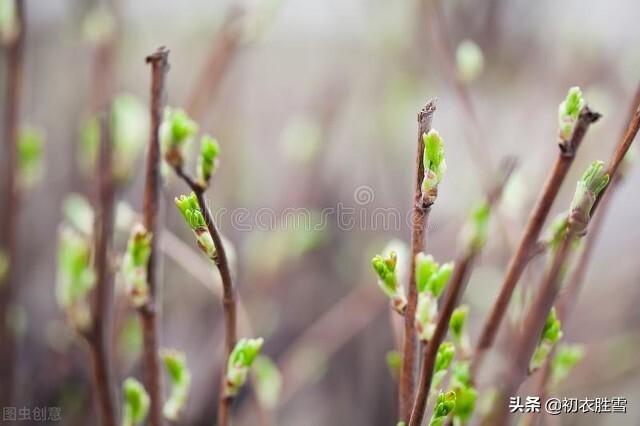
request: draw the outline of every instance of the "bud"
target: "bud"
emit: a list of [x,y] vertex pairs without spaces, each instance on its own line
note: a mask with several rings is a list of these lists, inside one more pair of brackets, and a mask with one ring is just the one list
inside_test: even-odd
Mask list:
[[186,358],[183,352],[168,349],[161,351],[160,355],[171,382],[171,393],[163,408],[163,413],[166,418],[172,421],[177,421],[187,402],[191,383],[191,375],[186,364]]
[[551,381],[553,386],[555,386],[565,379],[569,374],[576,364],[580,362],[584,356],[584,347],[581,345],[560,345],[557,349],[551,365]]
[[182,195],[174,200],[177,207],[183,216],[186,222],[195,234],[198,245],[201,249],[210,259],[215,260],[216,254],[215,245],[206,225],[203,214],[199,206],[197,198],[193,191],[190,195]]
[[272,410],[276,407],[280,397],[283,382],[282,377],[275,363],[266,356],[260,355],[254,360],[253,375],[253,381],[256,394],[258,401],[262,407]]
[[454,410],[456,403],[456,396],[454,392],[450,391],[448,392],[439,394],[435,405],[433,414],[429,424],[431,426],[440,426],[444,425],[448,415]]
[[454,345],[450,342],[444,342],[439,346],[435,361],[433,378],[431,386],[432,389],[437,389],[440,385],[447,372],[448,369],[455,355],[455,350]]
[[467,223],[464,228],[463,233],[465,244],[469,249],[475,252],[479,252],[483,248],[486,243],[488,232],[491,209],[489,204],[485,201],[477,204],[473,207]]
[[428,134],[423,134],[424,150],[423,158],[424,170],[424,176],[422,184],[422,194],[423,202],[427,205],[432,205],[437,197],[437,192],[438,186],[446,170],[446,164],[444,156],[444,150],[443,141],[438,132],[432,129]]
[[436,325],[435,323],[437,314],[437,299],[429,292],[425,292],[419,293],[416,310],[415,325],[417,331],[420,338],[423,342],[428,342],[433,335]]
[[574,196],[571,203],[568,224],[571,231],[582,235],[586,230],[590,217],[590,213],[597,198],[601,192],[607,185],[609,181],[609,175],[605,172],[603,161],[596,161],[591,164],[584,173],[578,182]]
[[255,339],[240,339],[236,344],[228,359],[227,369],[224,390],[224,395],[228,397],[233,397],[237,395],[240,389],[246,381],[249,369],[260,352],[263,345],[263,338]]
[[372,260],[372,265],[378,276],[378,285],[391,301],[392,307],[397,311],[402,314],[406,308],[406,300],[402,286],[399,282],[396,271],[397,261],[397,255],[395,251],[391,251],[386,258],[380,255],[376,255]]
[[203,186],[207,185],[211,177],[217,166],[220,148],[218,142],[213,138],[207,135],[204,135],[201,140],[201,150],[198,162],[198,177],[200,182]]
[[388,352],[386,356],[386,360],[387,366],[393,378],[397,379],[400,374],[402,363],[402,355],[398,350],[393,350]]
[[66,311],[69,321],[79,330],[85,330],[91,325],[91,315],[87,295],[95,284],[96,276],[91,264],[91,245],[89,240],[71,228],[62,225],[59,232],[58,263],[56,295],[59,306]]
[[43,143],[44,137],[40,131],[31,127],[25,127],[20,129],[17,148],[19,177],[19,184],[25,188],[29,188],[41,178],[43,169]]
[[146,304],[149,299],[148,276],[147,278],[148,262],[151,252],[151,242],[152,236],[142,224],[137,224],[132,230],[128,243],[126,253],[124,257],[122,269],[124,278],[127,286],[127,292],[132,303],[136,307],[140,307]]
[[165,158],[168,164],[173,167],[182,167],[184,160],[184,151],[185,147],[190,141],[197,131],[198,127],[197,123],[190,119],[184,110],[178,109],[173,110],[168,107],[165,112],[165,117],[160,129],[160,135]]
[[111,117],[111,136],[113,144],[113,170],[115,178],[121,181],[128,179],[135,170],[136,161],[146,145],[149,132],[149,122],[147,110],[142,102],[137,98],[131,95],[126,94],[122,94],[115,97],[112,104]]
[[585,104],[580,88],[576,86],[569,89],[566,99],[559,104],[559,137],[561,141],[568,141],[571,137],[576,123],[579,117],[581,111]]
[[458,46],[456,52],[456,62],[458,75],[461,80],[468,82],[475,80],[482,72],[484,67],[484,58],[483,53],[479,46],[473,41],[468,39],[461,42]]
[[123,392],[124,396],[123,409],[123,426],[135,426],[143,423],[148,413],[150,401],[148,394],[142,384],[137,380],[133,378],[127,378],[123,383]]
[[423,253],[416,254],[416,284],[418,292],[418,298],[415,321],[415,325],[422,341],[428,341],[435,330],[435,324],[437,313],[437,299],[441,295],[453,272],[453,263],[449,262],[441,266],[435,261],[431,255],[426,255]]
[[469,309],[467,305],[463,305],[458,307],[454,310],[450,319],[449,325],[452,336],[455,343],[459,348],[462,354],[468,354],[470,350],[470,346],[469,337],[465,329]]
[[557,343],[562,336],[561,324],[556,315],[555,308],[552,308],[547,318],[540,338],[540,342],[538,345],[530,363],[530,370],[535,370],[541,366],[546,359],[554,345]]

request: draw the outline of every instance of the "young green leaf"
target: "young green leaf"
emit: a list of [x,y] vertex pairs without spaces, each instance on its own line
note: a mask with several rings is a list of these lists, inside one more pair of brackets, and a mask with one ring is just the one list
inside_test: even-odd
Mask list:
[[149,296],[149,292],[147,274],[148,262],[151,252],[151,235],[142,224],[137,224],[132,230],[128,243],[127,250],[123,260],[123,265],[122,269],[127,288],[127,292],[132,303],[136,307],[140,307],[147,303]]
[[236,344],[228,359],[226,377],[224,389],[224,394],[228,397],[235,397],[246,381],[249,369],[260,352],[263,345],[263,338],[256,339],[240,339]]
[[571,138],[576,121],[577,122],[580,112],[585,105],[585,102],[583,98],[582,93],[579,87],[570,88],[564,101],[560,103],[558,112],[559,120],[559,136],[562,141],[567,141]]
[[398,378],[400,373],[402,362],[402,355],[398,350],[393,350],[388,352],[386,356],[386,360],[387,366],[393,378]]
[[481,250],[486,243],[488,234],[491,208],[487,201],[483,201],[473,206],[469,219],[464,229],[465,243],[470,250],[477,252]]
[[372,260],[372,265],[374,270],[378,276],[378,284],[387,297],[389,298],[394,309],[401,313],[403,313],[406,306],[406,300],[402,286],[399,283],[396,271],[397,261],[397,253],[392,250],[386,258],[381,255],[376,255]]
[[180,109],[173,109],[167,108],[165,112],[165,117],[160,129],[161,141],[163,147],[165,159],[170,166],[175,167],[181,167],[184,162],[184,149],[196,133],[198,129],[197,123],[190,119],[186,112]]
[[207,185],[211,177],[217,166],[220,149],[218,142],[209,135],[204,135],[201,140],[201,148],[200,155],[198,159],[198,176],[199,180],[203,186]]
[[161,351],[160,355],[171,382],[171,392],[169,397],[165,403],[163,409],[163,413],[166,418],[172,421],[177,421],[187,402],[191,383],[191,375],[188,369],[184,353],[174,350],[168,349]]
[[176,205],[186,222],[195,234],[197,243],[200,248],[210,259],[215,260],[216,254],[215,245],[206,225],[204,216],[199,206],[196,195],[193,192],[188,195],[182,195],[179,197],[175,198]]
[[124,398],[123,405],[123,426],[135,426],[143,423],[148,413],[150,401],[148,394],[142,384],[134,378],[127,378],[123,383],[123,394]]
[[424,150],[423,158],[424,168],[424,176],[422,184],[422,196],[425,204],[430,205],[434,202],[437,197],[437,188],[443,177],[446,170],[446,164],[444,156],[444,144],[442,139],[437,131],[432,129],[427,133],[423,134]]
[[572,228],[573,231],[579,234],[585,232],[590,218],[591,211],[599,194],[607,185],[609,181],[609,176],[605,169],[603,161],[595,161],[586,170],[577,184],[575,193],[570,208],[569,221],[568,225]]
[[584,347],[581,345],[559,345],[551,364],[551,381],[553,386],[557,386],[557,384],[565,380],[575,365],[581,361],[584,356]]
[[24,188],[29,188],[40,179],[43,174],[43,143],[44,137],[40,131],[31,127],[25,127],[20,130],[17,147],[18,153],[18,159],[19,181]]
[[456,403],[456,396],[455,392],[450,392],[444,393],[439,394],[435,405],[433,414],[429,424],[431,426],[443,426],[449,414],[454,410]]

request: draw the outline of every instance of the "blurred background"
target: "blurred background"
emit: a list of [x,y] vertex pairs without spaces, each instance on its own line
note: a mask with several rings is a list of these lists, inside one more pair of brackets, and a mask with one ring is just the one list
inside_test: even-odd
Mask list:
[[[92,398],[91,375],[87,347],[67,325],[55,297],[58,228],[69,194],[81,194],[93,203],[97,189],[96,177],[83,161],[82,129],[102,78],[96,64],[103,27],[113,28],[112,91],[136,96],[146,110],[149,98],[150,71],[143,59],[160,45],[170,49],[166,104],[186,109],[222,146],[221,165],[206,196],[233,251],[234,274],[243,306],[240,335],[265,337],[264,351],[280,368],[282,387],[276,402],[265,406],[248,386],[233,405],[236,425],[391,425],[396,421],[396,383],[384,360],[396,344],[388,302],[378,288],[369,260],[392,240],[409,241],[408,215],[411,209],[416,140],[416,113],[431,97],[439,98],[433,124],[445,140],[448,169],[431,216],[426,250],[442,262],[455,259],[460,248],[459,235],[472,204],[484,196],[484,182],[494,176],[502,157],[515,156],[520,163],[507,187],[485,249],[463,298],[470,307],[472,343],[494,299],[507,263],[557,149],[557,107],[570,86],[580,85],[590,106],[604,116],[590,130],[550,217],[568,208],[575,181],[590,161],[608,159],[625,122],[640,76],[640,4],[634,0],[504,1],[434,0],[394,2],[379,0],[263,0],[245,3],[214,0],[117,2],[108,23],[98,2],[82,0],[26,1],[27,26],[21,121],[39,128],[45,139],[42,179],[23,193],[19,216],[17,261],[12,263],[18,283],[10,321],[18,334],[15,396],[17,407],[60,406],[64,425],[97,424]],[[584,344],[585,358],[553,394],[562,397],[627,397],[628,415],[567,415],[547,424],[586,425],[640,424],[640,316],[638,196],[633,188],[640,184],[640,170],[633,166],[612,199],[576,308],[564,328],[564,341]],[[183,183],[167,173],[163,197],[161,346],[184,350],[193,376],[192,391],[181,425],[214,424],[223,332],[218,278],[173,205],[173,198],[188,191]],[[114,379],[118,386],[126,376],[140,377],[141,332],[136,313],[123,298],[118,277],[114,321]],[[119,213],[114,247],[116,260],[124,252],[131,216],[142,209],[144,152],[127,156],[129,171],[118,189]],[[547,260],[538,258],[526,271],[513,304],[515,317],[530,287],[538,283]],[[6,55],[1,55],[2,95],[6,99]]]

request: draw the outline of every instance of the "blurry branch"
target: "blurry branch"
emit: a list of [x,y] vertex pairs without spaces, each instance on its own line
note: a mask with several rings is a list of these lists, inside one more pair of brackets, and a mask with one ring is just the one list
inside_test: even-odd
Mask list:
[[[442,303],[442,307],[440,311],[432,337],[424,346],[424,354],[420,371],[420,379],[409,422],[409,426],[418,426],[422,424],[433,377],[434,368],[439,349],[446,336],[451,317],[468,282],[474,263],[484,246],[486,239],[486,222],[484,226],[480,223],[479,229],[474,231],[471,238],[467,241],[464,251],[455,265],[453,275]],[[503,165],[501,175],[495,185],[488,193],[485,200],[487,211],[492,212],[499,201],[505,186],[515,167],[515,160],[507,159]]]
[[[640,108],[636,106],[636,110],[632,116],[625,133],[617,146],[605,172],[589,176],[583,175],[581,182],[587,181],[592,186],[587,186],[586,198],[596,197],[591,203],[582,201],[575,201],[580,189],[580,182],[576,192],[576,196],[566,220],[566,228],[554,256],[552,265],[541,283],[539,292],[523,322],[520,335],[501,390],[498,394],[498,401],[494,407],[494,411],[489,417],[494,424],[503,424],[506,413],[505,407],[508,397],[514,393],[526,375],[527,367],[547,318],[559,292],[564,269],[573,243],[586,232],[589,221],[600,201],[607,193],[607,187],[606,182],[615,181],[620,165],[628,151],[640,127]],[[602,189],[598,190],[598,180],[606,178],[605,185]]]
[[590,125],[600,117],[599,113],[593,112],[585,105],[580,112],[570,137],[561,139],[559,145],[559,152],[553,167],[548,176],[526,225],[518,246],[508,266],[507,272],[497,298],[486,321],[485,320],[472,362],[472,375],[475,375],[484,355],[493,343],[516,285],[527,264],[531,260],[532,252],[536,247],[540,233],[554,201],[575,157],[576,152],[580,145]]
[[20,214],[20,196],[18,188],[18,165],[17,150],[23,75],[24,50],[26,31],[25,4],[24,0],[16,0],[15,7],[14,31],[6,42],[6,59],[7,69],[4,114],[3,151],[5,180],[3,191],[2,207],[3,213],[0,232],[0,256],[5,270],[0,276],[0,339],[3,349],[0,358],[0,379],[3,384],[0,393],[0,405],[7,407],[13,405],[13,395],[15,376],[15,362],[16,348],[15,335],[8,319],[16,290],[17,240],[18,218]]
[[95,222],[95,259],[96,283],[94,295],[91,330],[85,334],[90,347],[93,363],[93,372],[102,425],[116,426],[110,363],[111,351],[111,317],[113,294],[113,274],[110,255],[113,235],[114,215],[114,186],[112,160],[112,141],[110,131],[110,112],[108,108],[100,116],[100,152],[98,164],[98,207]]
[[159,129],[162,119],[165,91],[165,78],[169,68],[168,57],[169,51],[162,47],[146,58],[146,62],[151,65],[150,136],[146,169],[143,214],[144,227],[151,237],[150,246],[151,250],[148,260],[147,279],[149,294],[147,301],[139,310],[143,327],[144,353],[144,359],[146,374],[146,385],[150,398],[149,425],[158,426],[163,423],[162,414],[162,388],[160,368],[158,334],[158,308],[156,275],[157,271],[157,250],[159,231],[157,224],[157,217],[159,213],[159,197],[161,184],[160,167],[160,152]]
[[424,154],[425,150],[424,135],[430,132],[432,119],[436,109],[436,100],[434,99],[428,102],[418,114],[418,123],[416,161],[416,171],[411,221],[412,231],[411,237],[410,266],[407,304],[404,321],[403,360],[399,382],[399,421],[408,420],[411,413],[411,402],[413,398],[415,385],[414,381],[417,334],[414,325],[418,296],[415,281],[415,275],[416,255],[424,249],[425,243],[425,236],[431,204],[427,204],[423,198],[422,184],[425,175]]

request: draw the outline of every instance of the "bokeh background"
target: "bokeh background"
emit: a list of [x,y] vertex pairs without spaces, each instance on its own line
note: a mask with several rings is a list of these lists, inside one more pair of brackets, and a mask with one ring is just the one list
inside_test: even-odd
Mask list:
[[[148,103],[150,72],[143,59],[162,44],[170,49],[167,103],[188,109],[199,122],[201,131],[213,134],[222,145],[222,162],[207,195],[213,209],[228,208],[219,223],[234,250],[234,274],[247,316],[240,333],[266,337],[265,353],[280,365],[284,385],[277,406],[269,411],[259,407],[249,386],[234,404],[235,425],[395,425],[396,386],[384,359],[396,344],[388,304],[377,288],[369,260],[393,239],[409,242],[409,228],[404,220],[411,207],[417,111],[431,97],[439,98],[433,124],[445,139],[448,169],[432,213],[426,250],[442,261],[454,259],[459,250],[459,234],[472,203],[483,197],[483,179],[491,177],[503,156],[516,155],[520,164],[508,186],[486,248],[463,297],[471,309],[471,333],[473,342],[502,280],[504,269],[531,207],[556,154],[557,106],[570,86],[580,85],[590,105],[604,116],[590,131],[553,209],[556,214],[567,208],[577,178],[588,162],[608,158],[620,134],[640,76],[640,5],[636,0],[441,1],[440,15],[434,13],[434,0],[393,2],[381,0],[289,0],[256,2],[142,0],[115,4],[116,32],[113,84],[115,93],[130,93]],[[19,331],[16,397],[18,406],[61,406],[64,425],[96,424],[87,347],[65,326],[64,315],[55,302],[57,231],[65,198],[73,192],[95,199],[96,180],[79,165],[80,128],[89,111],[96,82],[94,45],[83,34],[83,26],[97,2],[81,0],[26,1],[28,22],[22,120],[41,128],[46,136],[44,180],[24,194],[20,211],[17,306],[13,316]],[[612,200],[577,306],[565,327],[565,341],[585,344],[586,358],[553,394],[571,397],[627,397],[628,415],[576,415],[544,420],[549,424],[612,425],[640,424],[640,368],[638,354],[640,339],[639,201],[640,170],[633,166]],[[213,425],[222,342],[222,320],[218,279],[173,206],[173,199],[187,188],[169,174],[164,188],[161,345],[184,350],[195,380],[182,425]],[[140,331],[136,316],[117,291],[114,345],[115,383],[131,375],[140,377]],[[457,45],[469,38],[483,51],[483,71],[472,80],[461,79],[456,64]],[[136,211],[141,211],[144,155],[140,155],[117,197]],[[328,218],[321,227],[292,226],[281,220],[287,209],[304,209],[316,224],[324,213]],[[368,220],[375,208],[396,209],[403,217],[400,227]],[[546,263],[541,258],[530,266],[519,288],[536,286]],[[355,223],[351,230],[332,213],[342,207],[356,209]],[[227,44],[219,77],[209,63],[222,42]],[[115,254],[123,252],[128,230],[116,233]],[[251,221],[259,216],[275,220],[267,227]],[[0,70],[6,77],[5,55]]]

